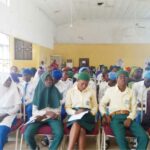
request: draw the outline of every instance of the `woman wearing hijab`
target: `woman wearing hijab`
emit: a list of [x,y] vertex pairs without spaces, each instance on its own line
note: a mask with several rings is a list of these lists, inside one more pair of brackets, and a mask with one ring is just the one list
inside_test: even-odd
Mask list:
[[97,107],[96,92],[91,88],[88,85],[90,78],[89,74],[86,72],[82,72],[78,75],[78,79],[77,84],[72,87],[67,93],[66,97],[66,101],[65,105],[66,111],[69,116],[71,116],[75,114],[79,114],[85,111],[88,111],[88,113],[84,115],[81,119],[68,122],[66,126],[71,127],[69,138],[68,150],[73,150],[74,147],[76,142],[78,142],[79,146],[79,150],[81,150],[85,149],[86,132],[90,132],[94,129],[95,123],[95,116],[97,112]]
[[25,139],[26,143],[30,146],[31,150],[35,150],[40,148],[37,145],[34,137],[37,132],[39,128],[45,124],[48,124],[51,128],[54,135],[54,140],[53,140],[49,149],[50,150],[57,150],[58,147],[62,139],[63,135],[63,129],[62,124],[60,118],[60,105],[61,95],[58,90],[53,84],[53,82],[52,78],[48,72],[44,72],[46,73],[43,73],[36,88],[33,100],[33,116],[36,116],[36,119],[34,123],[29,124],[25,132]]
[[8,135],[11,130],[11,127],[16,117],[17,113],[20,109],[21,101],[20,102],[20,97],[17,86],[13,81],[8,74],[0,74],[0,108],[0,150],[3,150],[4,145],[7,141]]

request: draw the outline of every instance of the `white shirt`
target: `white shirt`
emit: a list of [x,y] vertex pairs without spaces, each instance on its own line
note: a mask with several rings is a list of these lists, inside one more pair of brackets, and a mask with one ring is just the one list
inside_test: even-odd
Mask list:
[[95,115],[97,112],[97,107],[96,92],[92,89],[88,87],[84,90],[82,92],[78,90],[77,85],[73,86],[67,93],[66,97],[66,101],[65,105],[67,113],[70,115],[71,115],[75,114],[75,110],[73,108],[79,107],[82,108],[86,108],[90,109],[92,114]]
[[147,101],[147,93],[150,89],[150,88],[146,88],[144,84],[144,81],[142,81],[134,83],[132,88],[135,95],[135,96],[137,103],[141,103],[145,105],[146,107]]
[[102,81],[102,73],[100,73],[97,77],[97,79],[98,83]]
[[65,90],[65,85],[60,79],[55,85],[55,86],[59,91],[62,95]]
[[100,113],[101,111],[102,115],[106,114],[106,109],[108,102],[109,104],[109,108],[108,106],[110,114],[116,111],[123,110],[128,110],[130,112],[128,116],[128,118],[135,119],[136,115],[137,106],[136,102],[135,97],[132,90],[130,88],[126,87],[125,91],[121,92],[118,87],[117,84],[116,86],[108,88],[105,93],[104,97],[102,99],[99,105]]
[[27,82],[23,81],[19,84],[19,88],[21,97],[25,100],[25,103],[26,105],[32,102],[35,90],[35,85],[33,81],[31,81],[33,80],[29,81],[27,86],[26,93],[25,95],[25,87]]
[[104,95],[106,90],[110,87],[108,84],[109,83],[105,81],[101,81],[98,85],[99,85],[99,89],[98,98],[99,104],[101,100]]
[[65,103],[66,94],[69,89],[73,87],[73,81],[72,80],[68,78],[66,81],[62,81],[61,79],[61,81],[64,85],[64,90],[62,94],[63,94],[63,98],[62,103]]
[[96,91],[96,82],[94,80],[90,79],[88,86],[94,90]]

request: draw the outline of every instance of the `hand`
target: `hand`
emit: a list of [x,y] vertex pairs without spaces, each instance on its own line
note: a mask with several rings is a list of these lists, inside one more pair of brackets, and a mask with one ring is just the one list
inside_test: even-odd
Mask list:
[[45,114],[44,116],[37,116],[35,120],[37,122],[39,122],[46,118]]
[[104,114],[102,118],[102,124],[105,125],[110,125],[111,119],[111,117],[105,114]]
[[75,114],[79,114],[85,111],[84,109],[80,109],[76,111]]
[[128,118],[124,121],[124,125],[126,128],[130,127],[132,120],[133,119]]
[[52,119],[57,119],[58,118],[58,114],[55,113],[51,111],[47,111],[46,114],[46,116],[48,116]]

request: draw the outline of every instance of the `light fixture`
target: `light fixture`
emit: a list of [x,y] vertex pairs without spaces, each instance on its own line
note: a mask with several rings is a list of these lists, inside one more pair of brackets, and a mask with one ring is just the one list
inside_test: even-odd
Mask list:
[[100,0],[98,0],[97,5],[100,6],[104,4],[104,2]]

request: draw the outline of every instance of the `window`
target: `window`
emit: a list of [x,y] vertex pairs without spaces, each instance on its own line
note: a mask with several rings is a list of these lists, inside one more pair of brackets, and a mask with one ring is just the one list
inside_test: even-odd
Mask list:
[[9,72],[10,66],[10,58],[9,43],[9,36],[5,34],[0,33],[0,72]]
[[15,38],[15,59],[18,60],[32,60],[32,43],[31,43],[18,39]]

